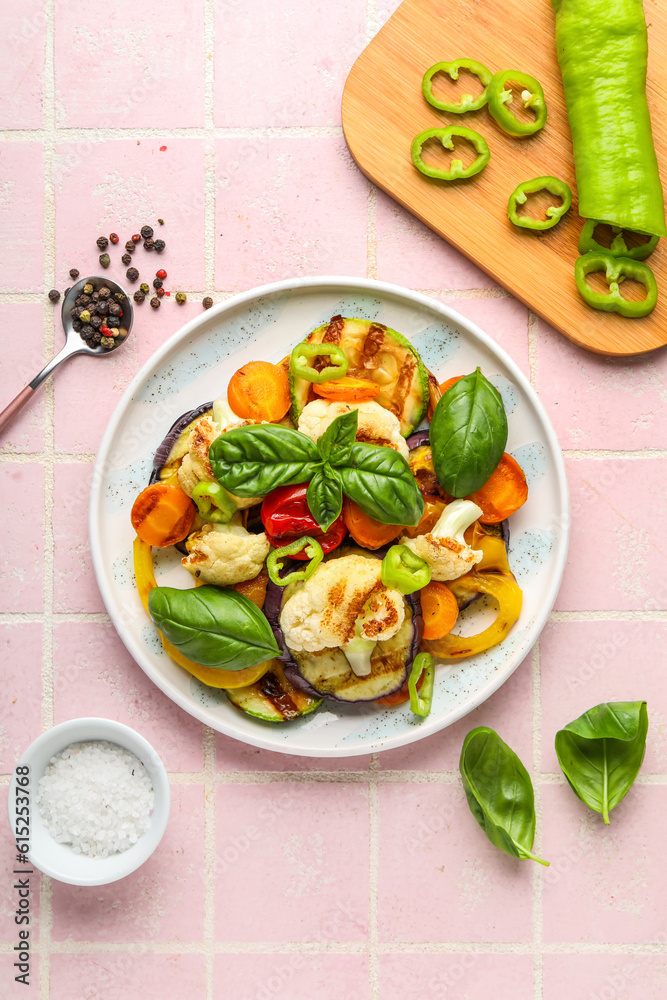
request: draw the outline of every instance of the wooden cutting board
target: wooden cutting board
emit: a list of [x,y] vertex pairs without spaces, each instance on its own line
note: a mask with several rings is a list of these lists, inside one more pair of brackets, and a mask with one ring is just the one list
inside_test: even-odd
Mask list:
[[[353,158],[367,177],[572,341],[594,352],[622,356],[653,350],[667,344],[667,263],[663,239],[648,262],[656,274],[661,296],[654,312],[643,319],[629,319],[593,310],[582,301],[576,289],[573,270],[582,222],[578,215],[572,146],[554,40],[554,16],[549,0],[405,0],[362,53],[347,78],[342,104],[343,130]],[[476,59],[491,70],[516,69],[536,77],[543,86],[549,108],[546,127],[530,138],[512,139],[499,128],[485,109],[455,116],[432,108],[422,97],[421,82],[424,71],[434,63],[463,57]],[[434,181],[418,172],[411,163],[410,148],[413,137],[424,129],[454,124],[472,128],[484,135],[491,149],[491,162],[477,177],[452,183]],[[507,199],[519,182],[550,173],[569,183],[575,196],[572,209],[555,228],[540,235],[514,227],[507,218]],[[667,5],[645,0],[650,43],[648,97],[662,177],[667,180],[667,59],[659,57],[667,48]],[[447,273],[442,274],[442,286],[447,287]]]

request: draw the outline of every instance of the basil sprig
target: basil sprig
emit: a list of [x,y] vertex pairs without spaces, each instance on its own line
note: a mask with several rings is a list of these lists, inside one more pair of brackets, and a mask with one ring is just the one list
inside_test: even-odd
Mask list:
[[500,394],[478,369],[474,372],[462,378],[447,390],[438,402],[434,412],[429,434],[436,477],[445,491],[455,498],[465,497],[482,487],[497,467],[504,452],[508,434],[507,418]]
[[407,462],[399,453],[388,447],[357,442],[358,410],[353,410],[336,418],[315,443],[303,433],[272,424],[255,425],[233,429],[219,436],[210,447],[209,458],[215,478],[230,492],[240,497],[265,496],[278,486],[309,482],[307,500],[310,511],[321,529],[326,531],[341,513],[343,493],[355,502],[371,517],[388,524],[417,525],[423,513],[424,502]]
[[158,630],[186,657],[203,666],[231,670],[247,669],[281,654],[268,621],[261,610],[250,600],[235,590],[210,585],[183,591],[167,587],[157,587],[150,592],[148,604],[149,613]]
[[643,701],[604,703],[597,705],[556,733],[555,746],[560,766],[575,794],[590,808],[602,814],[605,824],[609,824],[609,813],[624,797],[632,786],[641,766],[644,757],[648,727],[647,703]]
[[459,766],[468,803],[472,813],[492,844],[512,856],[521,859],[530,859],[548,867],[547,862],[532,854],[536,823],[533,786],[527,771],[517,756],[492,728],[478,727],[467,734],[463,745]]

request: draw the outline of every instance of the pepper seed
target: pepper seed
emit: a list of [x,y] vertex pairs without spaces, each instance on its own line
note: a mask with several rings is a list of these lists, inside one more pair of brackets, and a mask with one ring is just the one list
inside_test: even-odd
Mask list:
[[55,303],[59,301],[61,293],[56,289],[51,289],[48,293],[48,297],[51,302]]
[[210,309],[213,305],[213,301],[211,297],[207,296],[203,298],[202,303],[204,309]]
[[97,245],[100,250],[106,250],[109,244],[108,238],[105,236],[100,236],[97,240]]
[[150,301],[150,304],[152,308],[157,309],[160,307],[160,299],[154,296]]
[[141,236],[145,240],[150,239],[154,234],[153,228],[148,225],[144,225],[141,229]]
[[139,276],[139,272],[136,267],[131,267],[127,269],[126,274],[127,279],[131,282],[135,282]]

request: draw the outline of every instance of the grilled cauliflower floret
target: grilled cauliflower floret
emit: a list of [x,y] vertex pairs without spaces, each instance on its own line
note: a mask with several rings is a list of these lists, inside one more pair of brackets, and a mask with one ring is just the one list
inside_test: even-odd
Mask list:
[[484,512],[471,501],[458,499],[446,506],[436,524],[430,532],[411,538],[405,536],[401,538],[402,543],[427,562],[431,569],[431,579],[437,581],[447,581],[456,579],[468,572],[483,558],[483,553],[468,546],[464,538],[464,531]]
[[[187,495],[191,496],[200,481],[211,482],[215,479],[209,460],[208,454],[210,446],[219,435],[235,427],[243,426],[253,421],[244,421],[235,417],[222,401],[217,401],[214,405],[214,414],[218,420],[205,416],[199,420],[189,435],[187,445],[188,450],[182,461],[178,471],[179,484]],[[240,498],[232,496],[238,509],[244,509],[261,502],[261,498]],[[229,420],[220,431],[218,421]]]
[[255,578],[261,571],[269,551],[270,545],[264,533],[252,534],[239,524],[231,522],[227,524],[207,524],[200,530],[190,535],[186,543],[189,555],[182,559],[182,565],[194,576],[203,580],[207,583],[228,586]]
[[358,429],[356,437],[358,441],[391,447],[407,459],[409,451],[405,440],[401,434],[399,419],[390,411],[373,401],[354,403],[337,402],[319,399],[305,405],[298,421],[298,430],[316,442],[336,417],[356,409],[358,413]]
[[397,591],[384,587],[380,580],[381,561],[358,555],[347,555],[320,564],[310,580],[297,584],[282,608],[280,622],[287,646],[293,650],[314,652],[326,648],[342,647],[358,639],[368,641],[373,644],[393,637],[403,624],[405,613],[402,595]]

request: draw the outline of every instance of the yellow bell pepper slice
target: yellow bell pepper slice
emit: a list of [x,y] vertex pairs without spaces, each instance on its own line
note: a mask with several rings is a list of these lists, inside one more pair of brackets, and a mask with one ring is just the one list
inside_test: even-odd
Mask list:
[[504,541],[498,536],[486,532],[477,521],[466,538],[471,547],[483,551],[483,559],[471,572],[447,584],[456,596],[466,596],[473,592],[488,594],[497,600],[499,608],[496,620],[482,632],[468,637],[449,634],[437,640],[423,640],[423,647],[440,659],[458,659],[482,652],[502,642],[520,615],[522,604],[522,592],[510,570]]
[[[235,689],[256,683],[268,670],[272,666],[273,660],[263,662],[253,667],[237,671],[223,670],[203,666],[185,657],[158,631],[165,651],[175,662],[201,681],[211,687]],[[154,574],[152,558],[152,547],[137,536],[133,544],[133,552],[135,579],[139,595],[144,608],[148,611],[148,598],[151,590],[157,586]]]

